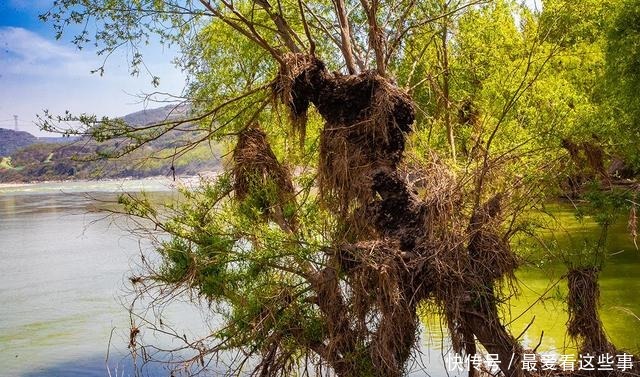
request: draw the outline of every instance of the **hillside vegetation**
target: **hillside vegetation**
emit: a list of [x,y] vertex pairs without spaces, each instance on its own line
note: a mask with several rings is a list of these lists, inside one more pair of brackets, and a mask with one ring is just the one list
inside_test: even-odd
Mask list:
[[[183,145],[186,137],[193,137],[197,131],[171,132],[139,148],[125,157],[117,160],[108,158],[109,152],[120,147],[122,141],[116,139],[103,142],[98,142],[85,138],[73,138],[63,142],[63,138],[37,138],[29,133],[0,129],[0,182],[24,182],[77,179],[89,180],[130,177],[139,178],[154,176],[195,175],[202,172],[219,170],[220,146],[213,144],[203,144],[175,156],[175,151]],[[162,108],[145,110],[127,115],[120,119],[133,126],[140,126],[184,115],[186,108],[167,106]]]

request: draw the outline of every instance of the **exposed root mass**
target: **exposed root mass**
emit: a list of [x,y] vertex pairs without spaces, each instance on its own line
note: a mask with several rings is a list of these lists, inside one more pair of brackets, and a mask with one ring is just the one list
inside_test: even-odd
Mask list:
[[580,345],[582,353],[599,354],[609,353],[616,354],[616,349],[609,341],[605,333],[597,311],[599,298],[598,276],[599,272],[597,268],[581,268],[571,270],[567,276],[569,289],[568,304],[569,319],[567,324],[568,334],[577,340]]

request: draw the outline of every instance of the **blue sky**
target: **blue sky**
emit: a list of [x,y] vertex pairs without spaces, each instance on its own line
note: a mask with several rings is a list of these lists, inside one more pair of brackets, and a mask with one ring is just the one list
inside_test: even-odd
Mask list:
[[176,53],[158,45],[149,47],[145,52],[145,59],[152,72],[161,78],[159,87],[155,88],[151,85],[149,76],[142,74],[138,77],[129,76],[126,52],[113,55],[107,62],[104,77],[89,72],[101,65],[102,59],[91,49],[79,50],[69,42],[71,34],[59,41],[55,40],[52,25],[42,23],[37,16],[47,10],[53,0],[0,0],[0,128],[14,128],[13,116],[18,115],[20,129],[41,136],[45,136],[35,124],[36,115],[47,109],[54,113],[63,113],[66,109],[76,113],[83,112],[109,116],[118,116],[137,111],[146,107],[153,108],[161,105],[141,102],[140,95],[156,91],[180,94],[184,84],[184,75],[170,63]]

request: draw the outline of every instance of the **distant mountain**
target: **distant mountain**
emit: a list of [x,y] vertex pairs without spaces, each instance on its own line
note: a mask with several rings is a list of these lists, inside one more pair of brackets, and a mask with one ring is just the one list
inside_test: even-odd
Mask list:
[[[11,155],[15,152],[20,149],[36,143],[51,144],[66,144],[78,140],[78,138],[48,137],[37,137],[27,132],[0,128],[0,157],[6,157]],[[133,126],[142,126],[154,123],[162,122],[168,120],[174,120],[186,116],[190,109],[188,105],[168,105],[163,107],[151,109],[146,109],[126,115],[120,118]]]
[[133,126],[142,126],[154,123],[159,123],[168,120],[174,120],[180,118],[185,117],[190,110],[189,105],[177,105],[168,105],[163,107],[151,109],[146,109],[123,116],[121,119]]
[[[205,131],[198,131],[195,124],[191,128],[187,125],[179,130],[173,130],[116,160],[99,158],[107,152],[124,148],[130,141],[124,138],[111,140],[101,143],[83,137],[69,138],[37,138],[29,133],[0,129],[0,182],[29,182],[51,180],[93,179],[169,175],[195,175],[220,169],[222,150],[221,146],[208,144],[197,145],[175,159],[172,154],[206,135]],[[134,126],[141,126],[186,117],[190,109],[186,106],[172,106],[153,109],[148,109],[126,115],[121,119]]]
[[65,144],[70,143],[79,139],[79,137],[38,137],[37,140],[38,143],[59,144]]
[[7,157],[19,150],[33,144],[66,144],[78,140],[78,138],[70,137],[37,137],[25,131],[15,131],[13,130],[0,128],[0,157]]
[[8,129],[0,128],[0,156],[8,156],[12,154],[19,149],[28,146],[37,142],[37,138],[31,134],[27,132],[21,131],[16,131]]

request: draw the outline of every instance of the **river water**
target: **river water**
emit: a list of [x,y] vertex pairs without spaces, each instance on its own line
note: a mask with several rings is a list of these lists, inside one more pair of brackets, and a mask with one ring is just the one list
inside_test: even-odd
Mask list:
[[[174,194],[172,184],[164,179],[115,182],[72,182],[0,187],[0,376],[21,377],[129,376],[133,374],[127,350],[130,320],[126,305],[130,298],[128,280],[131,269],[139,262],[140,248],[150,247],[134,237],[119,224],[104,219],[104,214],[96,211],[96,200],[114,200],[119,192],[145,190],[169,197]],[[636,251],[622,221],[613,228],[609,249],[611,255],[601,277],[601,315],[608,334],[618,346],[636,354],[640,348],[640,278],[640,253]],[[566,282],[554,284],[563,273],[561,265],[554,264],[540,268],[526,268],[519,271],[520,295],[511,300],[510,310],[504,314],[513,320],[511,328],[516,335],[529,328],[523,335],[524,342],[535,347],[544,328],[543,342],[539,350],[558,353],[571,352],[565,333],[566,312],[564,302]],[[445,376],[442,355],[442,332],[433,317],[425,317],[426,327],[423,332],[422,362],[431,376]],[[566,231],[579,241],[582,234],[597,232],[594,225],[579,224],[572,218],[571,209],[565,206],[555,206],[553,212]],[[185,304],[168,311],[168,320],[174,319],[188,329],[202,320],[202,312]],[[144,370],[145,376],[167,376],[163,368],[151,366]],[[553,244],[569,248],[577,243],[561,238]],[[529,259],[536,259],[536,250],[529,252]],[[411,375],[426,375],[417,371]]]
[[[127,358],[129,316],[126,308],[128,271],[136,264],[141,244],[118,224],[104,219],[105,215],[96,211],[96,200],[114,200],[120,191],[137,191],[142,189],[169,194],[171,187],[168,181],[154,180],[143,181],[50,183],[24,186],[7,186],[0,189],[0,376],[84,376],[131,375],[131,366]],[[111,355],[106,363],[107,351]]]

